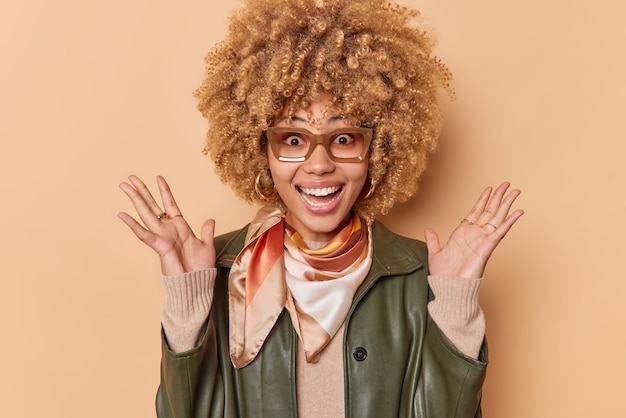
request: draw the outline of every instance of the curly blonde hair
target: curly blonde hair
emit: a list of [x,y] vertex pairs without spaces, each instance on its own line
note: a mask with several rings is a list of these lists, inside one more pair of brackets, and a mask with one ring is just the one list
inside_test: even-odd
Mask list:
[[[245,6],[232,14],[227,37],[208,53],[205,80],[195,93],[200,111],[209,123],[205,151],[212,157],[220,179],[248,202],[264,202],[255,191],[255,179],[260,173],[263,186],[271,188],[264,132],[282,112],[308,108],[311,103],[328,94],[345,119],[357,126],[373,127],[374,135],[370,148],[368,174],[375,184],[375,191],[368,199],[359,198],[355,204],[356,212],[371,223],[378,214],[385,214],[397,202],[405,201],[416,192],[419,177],[425,170],[429,153],[435,150],[441,127],[441,115],[438,103],[438,94],[441,87],[451,93],[451,74],[442,62],[432,55],[434,38],[419,25],[419,12],[381,0],[245,0]],[[276,203],[281,204],[279,196],[274,196]]]

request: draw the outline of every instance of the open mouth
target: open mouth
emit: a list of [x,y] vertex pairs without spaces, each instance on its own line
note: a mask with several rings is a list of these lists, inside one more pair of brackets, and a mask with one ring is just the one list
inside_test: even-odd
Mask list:
[[333,187],[315,188],[307,188],[297,187],[298,191],[305,202],[310,205],[314,207],[322,207],[327,205],[333,202],[341,193],[343,189],[343,186],[331,186]]

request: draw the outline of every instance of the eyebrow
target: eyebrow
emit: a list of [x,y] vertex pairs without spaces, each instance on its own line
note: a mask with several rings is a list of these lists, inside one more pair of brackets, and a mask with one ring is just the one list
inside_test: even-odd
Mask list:
[[[281,117],[278,121],[289,120],[293,122],[306,123],[308,123],[308,120],[304,118],[297,116],[283,116],[285,117]],[[340,115],[336,115],[330,117],[325,120],[328,122],[332,122],[341,121],[345,118],[344,117]]]

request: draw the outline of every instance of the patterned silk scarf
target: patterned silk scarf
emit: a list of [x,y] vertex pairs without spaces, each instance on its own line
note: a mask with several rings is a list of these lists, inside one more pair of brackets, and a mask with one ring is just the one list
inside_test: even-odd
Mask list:
[[372,246],[369,237],[370,233],[358,216],[354,215],[348,225],[323,247],[317,250],[309,250],[299,234],[286,225],[279,209],[272,205],[266,205],[259,211],[249,227],[244,247],[235,260],[229,276],[230,354],[233,365],[239,369],[253,361],[284,308],[288,310],[294,327],[301,340],[308,362],[316,362],[320,354],[344,322],[356,291],[367,275],[372,263]]

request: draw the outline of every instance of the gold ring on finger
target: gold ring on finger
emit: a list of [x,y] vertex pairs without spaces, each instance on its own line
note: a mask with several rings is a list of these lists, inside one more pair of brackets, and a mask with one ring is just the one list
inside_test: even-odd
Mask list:
[[495,229],[497,229],[497,226],[491,223],[487,223],[489,222],[485,223],[485,226],[489,225],[490,226],[494,228]]
[[169,217],[166,212],[163,212],[157,215],[157,219],[162,220],[160,219],[165,219],[169,218]]
[[461,223],[465,222],[471,225],[472,225],[475,223],[465,218],[461,220]]

